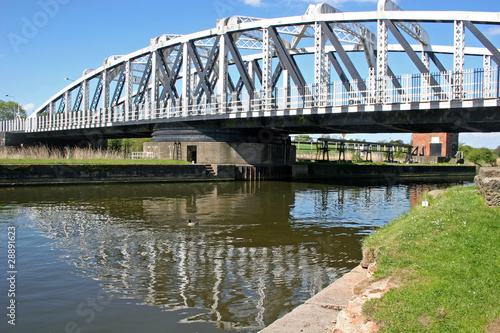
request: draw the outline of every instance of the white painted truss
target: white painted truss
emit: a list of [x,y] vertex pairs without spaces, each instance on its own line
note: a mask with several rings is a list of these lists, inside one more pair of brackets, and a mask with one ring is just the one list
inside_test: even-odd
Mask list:
[[[389,0],[380,0],[377,11],[344,13],[326,4],[310,5],[305,14],[301,16],[267,19],[239,16],[218,20],[216,28],[187,35],[164,35],[151,39],[149,46],[127,55],[107,57],[100,68],[85,70],[82,76],[49,99],[32,114],[27,121],[17,120],[0,125],[0,129],[33,131],[110,126],[119,122],[242,112],[251,116],[252,112],[278,112],[299,108],[333,108],[345,105],[381,105],[435,101],[444,102],[499,98],[498,71],[500,52],[478,28],[478,24],[500,26],[500,12],[405,12]],[[424,27],[427,22],[450,27],[452,32],[447,44],[433,44]],[[398,71],[400,58],[392,62],[390,54],[398,54],[414,65],[405,72]],[[483,47],[466,46],[464,35],[467,28]],[[479,57],[484,68],[466,68],[467,61]],[[440,61],[441,57],[454,59],[447,67]],[[396,44],[388,43],[393,36]],[[368,27],[376,27],[373,33]]]

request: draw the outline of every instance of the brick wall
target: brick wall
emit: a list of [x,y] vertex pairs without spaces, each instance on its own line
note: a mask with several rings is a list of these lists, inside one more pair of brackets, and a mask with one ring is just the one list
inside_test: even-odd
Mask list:
[[418,155],[425,156],[444,156],[449,158],[454,157],[458,148],[458,133],[413,133],[413,144],[414,148],[418,146]]

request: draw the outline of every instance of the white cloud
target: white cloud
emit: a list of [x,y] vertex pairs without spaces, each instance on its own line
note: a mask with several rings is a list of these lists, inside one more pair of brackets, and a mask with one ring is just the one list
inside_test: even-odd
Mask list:
[[28,103],[30,104],[22,105],[22,108],[28,113],[34,110],[35,110],[35,104],[33,103]]
[[261,0],[243,0],[244,4],[249,5],[255,7],[259,7],[263,6],[263,4]]
[[498,26],[496,26],[491,28],[486,31],[486,34],[490,36],[495,36],[500,35],[500,27]]

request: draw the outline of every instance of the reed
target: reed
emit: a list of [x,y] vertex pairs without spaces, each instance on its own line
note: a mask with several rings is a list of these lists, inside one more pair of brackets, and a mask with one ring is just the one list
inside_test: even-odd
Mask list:
[[70,147],[58,148],[43,146],[31,146],[29,147],[7,147],[0,149],[0,159],[81,159],[85,160],[98,159],[123,159],[124,157],[123,153],[118,151],[86,148]]

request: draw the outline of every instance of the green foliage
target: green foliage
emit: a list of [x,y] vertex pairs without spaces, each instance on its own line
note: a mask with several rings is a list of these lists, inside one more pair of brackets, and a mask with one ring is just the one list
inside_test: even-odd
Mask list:
[[313,141],[313,138],[310,136],[305,134],[301,134],[296,136],[295,135],[294,141],[303,142],[309,142]]
[[464,152],[464,156],[465,156],[471,151],[476,148],[474,148],[468,145],[462,144],[464,143],[459,143],[459,145],[458,150]]
[[143,152],[143,142],[150,142],[152,138],[130,138],[128,139],[108,139],[108,148],[113,150],[122,151],[126,156],[132,152]]
[[398,145],[405,145],[404,141],[400,139],[396,140],[392,140],[388,142],[391,144]]
[[497,146],[497,147],[494,151],[495,154],[500,157],[500,146]]
[[367,238],[363,245],[365,253],[374,254],[377,262],[376,279],[392,276],[392,281],[400,287],[390,290],[382,299],[371,301],[365,305],[364,309],[368,316],[381,324],[381,332],[485,332],[486,326],[500,316],[498,280],[500,282],[500,247],[498,247],[500,215],[500,209],[486,206],[484,200],[478,195],[476,187],[459,187],[448,190],[437,199],[427,196],[429,207],[415,206],[411,211]]
[[119,151],[123,150],[122,149],[122,139],[109,139],[108,142],[108,149]]
[[9,120],[11,120],[15,118],[17,114],[17,113],[19,109],[19,113],[20,117],[25,118],[26,116],[26,111],[17,103],[13,101],[10,101],[6,102],[2,100],[0,100],[0,121]]
[[481,160],[488,164],[493,165],[495,164],[498,157],[493,151],[487,148],[481,148],[479,149],[481,152]]
[[498,157],[493,151],[487,148],[475,148],[465,145],[459,145],[459,150],[464,151],[464,157],[474,164],[480,165],[480,162],[484,162],[491,165],[495,164]]

